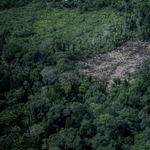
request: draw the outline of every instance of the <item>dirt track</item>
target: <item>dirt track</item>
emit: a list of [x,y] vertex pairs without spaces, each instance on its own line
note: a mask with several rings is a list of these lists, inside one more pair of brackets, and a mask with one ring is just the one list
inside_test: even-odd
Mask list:
[[120,78],[122,81],[126,76],[130,76],[132,72],[142,67],[142,64],[145,59],[150,58],[150,40],[149,42],[145,42],[137,41],[133,40],[135,41],[129,41],[116,49],[116,50],[102,54],[96,55],[91,58],[87,58],[87,59],[78,61],[77,63],[82,65],[82,69],[83,75],[91,75],[93,78],[93,80],[98,79],[104,80],[109,82],[108,87],[107,85],[107,90],[110,91],[110,88],[114,78]]

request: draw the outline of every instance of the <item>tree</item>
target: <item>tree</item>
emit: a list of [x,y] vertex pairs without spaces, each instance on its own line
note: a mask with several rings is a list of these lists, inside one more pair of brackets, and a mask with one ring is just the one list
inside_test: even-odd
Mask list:
[[61,74],[60,73],[59,81],[62,87],[72,85],[70,86],[75,86],[80,84],[80,79],[75,73],[71,72],[65,72]]
[[131,86],[129,90],[139,94],[140,95],[144,94],[145,91],[146,93],[146,82],[145,84],[144,80],[140,79],[135,79],[131,84]]
[[8,66],[2,65],[0,67],[0,86],[1,84],[0,88],[0,92],[3,93],[9,90],[10,88],[10,83],[11,85],[10,81],[11,83],[10,74],[10,68]]
[[15,126],[10,129],[8,133],[4,132],[6,133],[0,136],[0,148],[3,149],[12,149],[19,148],[20,144],[19,141],[21,138],[20,139],[21,135],[21,128],[17,126]]
[[74,68],[74,63],[68,59],[66,59],[62,58],[58,60],[57,63],[56,67],[59,73],[61,73],[75,69]]
[[16,53],[20,52],[21,51],[21,47],[17,44],[15,43],[6,43],[8,44],[4,45],[3,49],[3,53],[2,57],[9,63],[14,61],[15,59]]
[[27,133],[25,133],[25,136],[28,137],[37,137],[39,139],[41,134],[45,132],[44,128],[38,124],[33,124],[35,125],[30,126],[28,129]]
[[150,146],[149,139],[150,128],[148,126],[144,131],[140,133],[135,136],[135,140],[134,144],[131,149],[132,150],[137,150],[135,149],[140,150],[148,150]]
[[47,114],[51,106],[50,100],[45,97],[41,98],[40,99],[38,94],[37,96],[31,98],[31,101],[29,102],[29,106],[28,110],[29,109],[28,111],[30,116],[30,119],[35,121],[36,123],[42,121],[42,120],[46,120],[47,119],[46,114],[46,112]]
[[88,106],[85,104],[81,104],[79,103],[75,108],[73,111],[73,112],[66,120],[65,124],[66,128],[72,127],[77,128],[79,128],[83,119],[83,118],[88,119],[90,119],[91,115],[89,109],[88,111]]
[[51,148],[53,147],[57,147],[57,146],[62,149],[67,150],[71,150],[69,149],[76,150],[82,150],[82,145],[80,136],[79,136],[77,131],[75,130],[77,129],[71,128],[67,129],[63,129],[56,135],[50,138],[50,143],[49,147]]
[[89,88],[91,83],[89,82],[83,82],[79,88],[79,92],[83,93],[84,95],[86,92]]
[[79,129],[79,133],[82,138],[88,137],[86,138],[91,138],[95,135],[96,131],[96,129],[94,125],[92,125],[92,121],[90,120],[88,120],[84,119],[83,121],[82,119],[81,125]]
[[60,128],[64,125],[63,122],[63,114],[64,106],[59,104],[58,105],[54,104],[49,110],[47,114],[46,113],[47,117],[48,128],[51,127],[51,128],[47,130],[50,130],[52,132],[59,131]]
[[108,134],[104,136],[103,136],[99,133],[97,133],[96,136],[91,139],[90,138],[90,142],[92,149],[93,150],[97,149],[101,144],[102,148],[103,146],[106,147],[108,146],[111,139],[109,135]]
[[13,111],[9,110],[3,110],[0,114],[0,122],[1,132],[3,128],[6,127],[10,127],[16,124],[17,122],[17,116]]
[[52,84],[58,79],[59,75],[58,74],[58,70],[57,69],[50,66],[49,67],[45,67],[41,72],[42,78],[43,76],[43,81],[44,83],[49,85]]
[[121,80],[118,78],[114,78],[113,81],[117,87],[118,86],[121,84]]

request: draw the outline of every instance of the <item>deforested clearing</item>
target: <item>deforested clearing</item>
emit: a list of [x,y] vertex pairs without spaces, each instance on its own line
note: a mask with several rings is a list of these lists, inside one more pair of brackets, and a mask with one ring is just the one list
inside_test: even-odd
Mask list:
[[107,91],[110,91],[110,88],[114,78],[119,78],[122,80],[126,78],[124,77],[130,76],[137,70],[141,68],[142,66],[143,61],[148,58],[150,58],[150,41],[148,42],[144,42],[138,41],[136,39],[128,41],[121,46],[114,50],[113,51],[102,54],[96,55],[86,59],[77,61],[77,63],[81,65],[82,67],[81,71],[79,71],[83,73],[83,75],[91,75],[94,81],[96,79],[104,80],[108,82]]

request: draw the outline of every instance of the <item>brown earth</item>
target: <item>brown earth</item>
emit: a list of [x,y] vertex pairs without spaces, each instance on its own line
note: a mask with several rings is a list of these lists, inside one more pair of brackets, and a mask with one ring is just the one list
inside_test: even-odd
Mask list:
[[83,73],[83,75],[91,75],[93,78],[93,80],[98,79],[107,81],[109,83],[107,87],[107,91],[110,91],[110,88],[114,78],[119,78],[122,80],[126,78],[124,77],[130,76],[135,71],[141,68],[142,66],[143,61],[148,58],[150,58],[150,41],[148,42],[143,42],[135,40],[133,40],[125,43],[121,46],[117,48],[117,49],[110,52],[104,53],[106,54],[101,54],[93,56],[93,57],[82,60],[78,60],[77,63],[78,65],[79,63],[82,67],[83,68],[79,71]]

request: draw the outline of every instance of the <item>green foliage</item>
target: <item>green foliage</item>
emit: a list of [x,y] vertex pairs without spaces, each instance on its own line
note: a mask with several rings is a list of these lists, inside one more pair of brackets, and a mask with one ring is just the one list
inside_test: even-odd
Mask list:
[[0,68],[0,83],[1,87],[0,85],[0,91],[3,93],[8,90],[10,89],[10,67],[9,67],[6,65],[1,65]]
[[37,121],[35,122],[39,122],[46,119],[46,115],[44,114],[48,113],[49,109],[51,105],[48,99],[46,98],[39,99],[38,96],[36,100],[37,101],[32,102],[30,105],[29,112],[31,119]]
[[49,85],[57,81],[58,77],[59,77],[57,69],[50,66],[46,67],[41,71],[42,78],[43,76],[43,81],[44,83]]
[[15,60],[16,56],[16,52],[17,53],[21,51],[21,48],[15,43],[9,43],[5,45],[4,45],[3,49],[3,53],[2,57],[4,57],[4,60],[5,58],[8,63],[9,63],[14,60]]
[[58,79],[62,87],[72,85],[70,86],[75,86],[80,84],[80,79],[75,73],[71,72],[65,72],[61,74],[60,75],[59,79]]
[[93,127],[91,120],[82,120],[81,125],[79,131],[81,137],[83,138],[88,137],[86,138],[91,138],[95,135],[96,131],[96,129],[94,125]]
[[112,146],[105,147],[103,146],[99,146],[96,150],[102,150],[100,149],[107,150],[115,150],[115,148],[110,147]]
[[88,90],[91,83],[89,82],[85,82],[84,84],[83,82],[79,88],[79,91],[84,94],[84,92],[85,94],[87,90]]
[[119,78],[114,78],[113,81],[114,82],[116,86],[121,84],[121,82]]
[[0,22],[0,55],[1,59],[0,64],[0,149],[5,150],[42,150],[82,150],[90,149],[95,150],[149,150],[150,144],[149,145],[150,105],[149,107],[150,99],[150,67],[150,59],[145,60],[141,69],[136,72],[130,77],[126,77],[122,83],[119,78],[115,78],[112,86],[112,90],[109,94],[106,89],[108,82],[97,80],[95,81],[89,76],[82,75],[77,65],[77,62],[93,55],[107,52],[112,50],[121,45],[132,38],[140,40],[149,40],[150,32],[149,28],[150,12],[149,10],[150,4],[148,0],[133,1],[111,0],[90,0],[92,1],[84,0],[73,1],[47,0],[48,1],[38,0],[27,1],[19,0],[1,0],[0,5],[0,16],[2,16]]
[[82,148],[81,138],[80,137],[77,132],[74,128],[71,128],[67,129],[61,130],[61,132],[59,132],[55,137],[54,135],[51,139],[50,137],[50,142],[49,146],[50,148],[55,147],[57,147],[66,150],[72,149],[73,150],[81,150]]
[[8,133],[6,136],[6,134],[0,137],[0,141],[1,149],[10,149],[12,147],[15,149],[20,145],[19,140],[20,139],[21,139],[20,135],[21,137],[21,128],[17,126],[15,126],[11,128],[11,133]]
[[11,0],[13,1],[6,0],[2,0],[0,6],[1,9],[8,9],[14,7],[18,7],[26,5],[31,1],[29,0],[25,1],[21,0]]
[[14,125],[12,124],[15,124],[17,120],[17,115],[12,111],[7,110],[3,110],[0,114],[0,123],[1,129],[3,126],[7,126],[10,127]]
[[140,94],[144,93],[146,90],[146,86],[144,82],[145,81],[141,79],[137,79],[133,81],[132,84],[132,88],[131,86],[130,91],[132,91],[136,92]]
[[59,130],[63,125],[62,121],[63,123],[63,114],[62,114],[64,107],[63,105],[59,105],[58,103],[58,105],[54,104],[49,110],[47,114],[46,113],[47,117],[47,124],[48,122],[47,130],[51,133],[55,133],[53,132],[59,131]]

